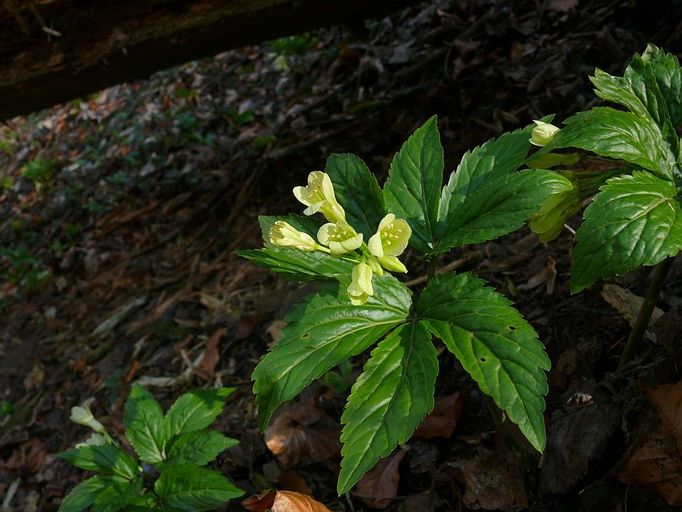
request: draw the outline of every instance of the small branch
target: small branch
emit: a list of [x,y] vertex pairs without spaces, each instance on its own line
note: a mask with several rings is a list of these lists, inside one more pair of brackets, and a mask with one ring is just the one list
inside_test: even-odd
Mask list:
[[648,289],[641,308],[633,326],[625,346],[618,364],[618,370],[624,366],[635,356],[638,351],[656,305],[658,298],[666,277],[674,261],[674,257],[669,257],[655,267],[651,283]]

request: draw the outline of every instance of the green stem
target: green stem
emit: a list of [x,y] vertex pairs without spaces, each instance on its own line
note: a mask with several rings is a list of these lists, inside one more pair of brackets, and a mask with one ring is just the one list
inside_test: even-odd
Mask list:
[[618,368],[620,369],[632,359],[638,351],[645,333],[666,277],[672,265],[674,258],[669,257],[655,267],[652,280],[637,317],[631,331],[619,361]]
[[438,257],[434,256],[429,260],[428,264],[427,273],[427,283],[434,277],[438,262]]

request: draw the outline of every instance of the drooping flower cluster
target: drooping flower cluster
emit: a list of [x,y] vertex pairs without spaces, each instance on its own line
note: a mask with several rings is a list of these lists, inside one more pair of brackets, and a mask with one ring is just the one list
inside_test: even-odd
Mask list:
[[398,259],[407,246],[411,235],[411,229],[407,222],[389,213],[381,221],[376,232],[365,245],[362,233],[358,233],[347,221],[345,211],[336,199],[331,179],[326,173],[316,171],[309,173],[307,186],[298,186],[293,189],[294,196],[307,207],[303,213],[309,216],[319,212],[329,221],[319,228],[316,241],[308,234],[298,230],[285,221],[275,221],[268,234],[269,243],[279,246],[294,248],[304,251],[322,251],[337,257],[343,257],[356,262],[351,274],[351,283],[346,290],[352,305],[363,305],[373,294],[372,278],[374,273],[381,275],[384,269],[393,272],[407,272],[406,266]]

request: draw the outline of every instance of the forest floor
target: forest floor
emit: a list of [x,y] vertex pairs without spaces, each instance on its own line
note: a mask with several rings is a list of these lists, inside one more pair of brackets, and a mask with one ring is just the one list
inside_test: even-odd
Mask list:
[[[435,0],[402,10],[389,18],[324,30],[236,50],[155,74],[148,80],[113,87],[95,95],[0,125],[0,511],[52,511],[84,474],[54,457],[86,436],[85,429],[68,421],[70,407],[88,401],[96,416],[113,431],[121,431],[122,404],[133,381],[143,383],[166,405],[188,388],[219,385],[237,387],[216,427],[241,443],[221,456],[216,466],[249,494],[271,487],[307,492],[335,511],[360,511],[374,505],[401,512],[486,510],[579,511],[621,512],[681,510],[682,498],[682,391],[679,384],[682,266],[674,265],[660,301],[660,316],[640,357],[622,370],[615,369],[629,329],[627,307],[646,290],[649,268],[572,296],[568,291],[572,235],[568,229],[547,246],[526,230],[486,244],[470,246],[444,259],[443,265],[480,274],[513,301],[538,332],[553,362],[547,399],[548,449],[541,459],[504,442],[474,386],[455,360],[443,352],[437,390],[440,428],[408,441],[365,489],[339,498],[335,492],[339,453],[328,453],[324,462],[276,460],[258,430],[249,374],[279,332],[289,307],[302,293],[301,288],[234,256],[234,250],[261,245],[257,215],[299,211],[290,189],[304,182],[309,171],[322,169],[329,153],[353,152],[364,159],[382,182],[393,154],[416,127],[437,113],[448,169],[455,168],[464,151],[552,112],[558,120],[598,102],[587,78],[596,67],[620,75],[632,54],[652,42],[678,55],[682,52],[682,15],[674,2]],[[314,453],[317,427],[292,420],[291,426]],[[328,392],[325,406],[337,428],[344,397]],[[415,254],[407,254],[408,281],[424,275],[425,269]],[[236,501],[225,508],[242,510]]]

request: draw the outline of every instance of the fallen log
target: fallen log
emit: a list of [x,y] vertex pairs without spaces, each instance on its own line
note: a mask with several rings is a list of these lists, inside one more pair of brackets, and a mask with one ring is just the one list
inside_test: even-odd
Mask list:
[[103,1],[67,0],[0,0],[0,120],[12,117],[95,92],[111,85],[148,77],[153,72],[199,58],[214,55],[223,51],[320,27],[382,15],[412,2],[408,0],[253,0],[113,0]]

